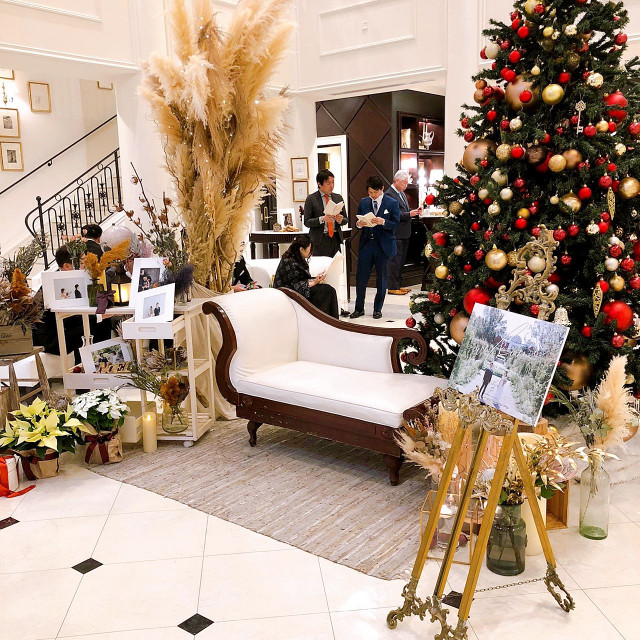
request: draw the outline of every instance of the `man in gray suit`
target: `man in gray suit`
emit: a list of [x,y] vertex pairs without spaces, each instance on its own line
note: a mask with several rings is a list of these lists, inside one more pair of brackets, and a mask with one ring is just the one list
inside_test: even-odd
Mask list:
[[325,168],[317,174],[316,179],[319,190],[307,196],[304,207],[304,224],[308,227],[313,247],[313,255],[333,257],[336,253],[340,251],[343,240],[341,226],[347,223],[346,206],[337,216],[325,216],[324,211],[329,199],[335,203],[343,202],[342,196],[333,192],[334,184],[334,174]]
[[400,222],[396,228],[396,236],[397,254],[388,261],[388,293],[395,295],[405,295],[411,290],[402,286],[402,272],[406,259],[411,233],[411,218],[420,215],[421,209],[410,210],[405,191],[408,185],[409,175],[406,170],[399,170],[394,177],[394,181],[385,194],[398,201],[400,212]]

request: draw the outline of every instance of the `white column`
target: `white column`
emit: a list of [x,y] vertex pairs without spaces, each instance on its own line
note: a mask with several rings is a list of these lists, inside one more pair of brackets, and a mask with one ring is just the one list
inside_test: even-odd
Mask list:
[[447,0],[447,31],[445,129],[445,172],[453,177],[456,173],[455,165],[461,158],[466,143],[454,133],[458,127],[462,103],[472,104],[474,88],[471,78],[478,70],[479,52],[481,48],[481,3],[476,0]]

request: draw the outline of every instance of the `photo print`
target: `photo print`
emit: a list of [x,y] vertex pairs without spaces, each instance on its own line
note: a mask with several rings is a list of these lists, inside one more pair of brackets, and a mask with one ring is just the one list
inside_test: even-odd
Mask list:
[[148,291],[138,291],[135,306],[135,323],[171,322],[173,320],[174,306],[175,284],[171,284],[154,288]]
[[136,258],[133,265],[132,274],[131,299],[130,305],[135,307],[136,299],[140,293],[149,291],[160,286],[165,274],[165,269],[162,258],[157,257],[155,258]]
[[45,306],[53,311],[59,311],[67,309],[71,307],[78,308],[89,307],[89,303],[87,287],[90,282],[89,276],[85,270],[75,270],[73,271],[61,271],[43,272],[42,277],[43,298]]
[[118,338],[89,345],[80,349],[80,354],[85,373],[114,374],[120,374],[129,372],[132,360],[132,353],[128,343]]
[[524,316],[485,305],[475,304],[448,384],[462,393],[470,393],[477,389],[480,401],[528,425],[537,424],[568,334],[568,327]]

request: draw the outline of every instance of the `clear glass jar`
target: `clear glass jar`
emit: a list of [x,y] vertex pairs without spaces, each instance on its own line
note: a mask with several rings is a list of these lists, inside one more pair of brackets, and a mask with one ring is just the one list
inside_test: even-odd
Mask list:
[[510,505],[506,504],[498,506],[488,541],[486,555],[486,563],[489,570],[500,575],[511,576],[520,574],[525,571],[526,525],[521,516],[521,505]]
[[178,434],[187,430],[189,426],[188,418],[184,410],[174,409],[166,403],[164,403],[161,421],[161,427],[166,433],[173,434]]
[[437,525],[436,540],[437,547],[441,549],[447,549],[453,529],[456,516],[459,509],[460,493],[460,483],[454,478],[449,485],[449,489],[445,497],[443,505],[440,511]]
[[579,533],[584,537],[597,540],[604,539],[608,536],[610,489],[610,477],[600,462],[591,463],[581,474],[580,483],[580,508]]

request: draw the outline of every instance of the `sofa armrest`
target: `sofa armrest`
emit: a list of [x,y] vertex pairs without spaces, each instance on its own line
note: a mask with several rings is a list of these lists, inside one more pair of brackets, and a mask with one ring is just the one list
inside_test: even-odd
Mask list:
[[417,351],[407,353],[407,362],[413,365],[419,365],[425,361],[427,353],[427,344],[423,337],[417,330],[405,328],[382,328],[359,325],[338,320],[322,312],[313,305],[303,296],[292,290],[282,288],[283,292],[317,320],[338,330],[363,335],[384,337],[392,339],[389,354],[392,370],[396,373],[402,373],[402,368],[398,351],[398,346],[401,340],[410,339],[417,347]]

